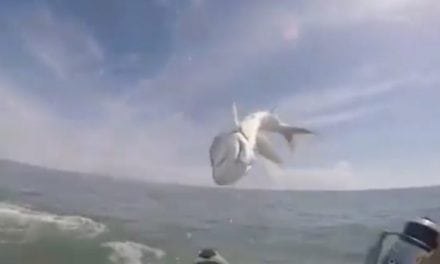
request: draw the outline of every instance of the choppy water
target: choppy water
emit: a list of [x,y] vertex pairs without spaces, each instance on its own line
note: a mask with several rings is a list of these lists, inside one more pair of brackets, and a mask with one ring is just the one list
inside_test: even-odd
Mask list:
[[0,161],[0,263],[12,264],[91,263],[143,264],[148,263],[191,263],[200,247],[216,247],[232,263],[362,263],[365,252],[377,233],[383,228],[400,230],[403,221],[419,216],[428,216],[440,221],[440,188],[411,189],[396,191],[332,192],[272,192],[226,189],[209,189],[162,185],[116,180],[48,170]]

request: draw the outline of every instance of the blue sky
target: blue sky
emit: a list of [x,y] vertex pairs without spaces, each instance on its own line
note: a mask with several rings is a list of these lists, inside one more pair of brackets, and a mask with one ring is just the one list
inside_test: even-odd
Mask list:
[[228,129],[232,124],[230,109],[233,101],[237,102],[241,114],[277,106],[280,117],[287,122],[308,127],[318,132],[316,137],[300,140],[294,155],[282,149],[286,162],[282,168],[269,168],[270,176],[257,166],[242,186],[259,185],[298,189],[320,189],[381,188],[440,184],[440,123],[439,90],[440,78],[440,4],[434,0],[398,0],[276,1],[153,0],[147,1],[78,1],[56,0],[14,1],[2,0],[0,7],[0,157],[18,160],[51,167],[162,181],[212,186],[208,164],[207,151],[212,138],[218,131]]

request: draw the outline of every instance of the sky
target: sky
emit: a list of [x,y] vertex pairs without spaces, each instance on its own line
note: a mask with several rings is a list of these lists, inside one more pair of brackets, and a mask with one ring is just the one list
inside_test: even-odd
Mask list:
[[286,162],[278,168],[261,160],[238,187],[297,189],[355,189],[418,186],[440,184],[440,101],[440,2],[436,0],[290,0],[263,1],[211,0],[95,0],[34,0],[24,1],[0,0],[0,157],[48,167],[107,175],[114,177],[133,177],[148,180],[183,184],[213,186],[208,159],[208,149],[213,137],[219,132],[232,129],[231,104],[236,101],[241,116],[254,111],[275,108],[282,121],[314,130],[317,136],[298,139],[295,151],[291,154],[278,138],[274,139]]

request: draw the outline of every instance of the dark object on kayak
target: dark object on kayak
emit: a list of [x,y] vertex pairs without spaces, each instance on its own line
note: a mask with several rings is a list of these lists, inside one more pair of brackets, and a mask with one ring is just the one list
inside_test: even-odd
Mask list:
[[[428,218],[424,217],[416,220],[407,222],[402,233],[394,232],[382,232],[379,237],[378,241],[374,245],[368,252],[365,264],[412,264],[425,263],[430,260],[438,249],[438,240],[439,236],[438,225]],[[394,240],[390,247],[385,247],[385,241],[392,237]]]
[[216,252],[212,249],[202,249],[199,253],[199,257],[207,259],[211,258],[216,255]]
[[403,237],[404,239],[411,238],[418,243],[419,246],[423,248],[427,251],[430,252],[433,250],[437,249],[438,245],[438,241],[439,233],[438,229],[435,223],[430,219],[425,217],[417,221],[411,221],[406,224],[403,232],[406,236]]
[[195,264],[229,264],[218,252],[213,249],[209,248],[204,248],[206,249],[203,249],[199,252],[197,257],[195,261]]

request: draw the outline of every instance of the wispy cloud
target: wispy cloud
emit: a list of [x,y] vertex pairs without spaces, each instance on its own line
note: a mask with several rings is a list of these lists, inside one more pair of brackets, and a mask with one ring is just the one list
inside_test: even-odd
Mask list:
[[412,93],[417,93],[420,89],[415,89],[426,81],[436,79],[428,74],[424,77],[417,75],[407,76],[400,79],[378,82],[370,84],[352,84],[341,87],[327,87],[323,89],[313,89],[309,92],[293,95],[282,100],[279,104],[279,110],[280,114],[287,117],[291,115],[292,121],[299,122],[302,124],[317,127],[337,125],[358,120],[369,115],[379,114],[390,109],[387,103],[393,98]]
[[327,114],[323,114],[304,119],[300,122],[305,125],[316,128],[330,126],[336,126],[340,125],[344,123],[349,123],[358,120],[367,116],[379,113],[387,108],[382,105],[371,105],[373,106],[368,106],[360,108],[359,107],[355,108],[338,111]]
[[370,85],[359,85],[354,84],[344,87],[331,87],[314,89],[310,89],[311,92],[293,95],[280,103],[280,111],[287,112],[299,112],[307,114],[313,114],[325,112],[346,107],[351,107],[355,104],[368,102],[374,100],[380,99],[381,97],[390,95],[392,92],[402,88],[403,81],[394,81],[389,81],[377,83]]
[[206,5],[214,5],[215,2],[201,1],[189,8],[182,14],[178,23],[179,30],[177,34],[181,37],[182,46],[191,46],[179,51],[160,75],[153,79],[142,80],[139,89],[133,97],[138,97],[141,93],[146,93],[148,97],[152,98],[152,91],[159,91],[159,96],[187,102],[189,104],[210,96],[214,96],[222,92],[230,92],[232,85],[243,77],[252,73],[255,69],[269,61],[278,52],[288,49],[292,49],[301,36],[301,28],[292,12],[278,8],[268,9],[260,5],[252,5],[247,9],[235,9],[230,21],[218,16],[212,16],[213,8],[206,8]]
[[[51,113],[34,98],[17,94],[14,84],[1,79],[0,84],[0,122],[2,129],[0,156],[41,165],[66,169],[115,175],[124,175],[128,177],[145,177],[162,181],[175,181],[177,176],[182,176],[185,170],[178,172],[180,167],[184,168],[186,164],[204,164],[205,153],[204,148],[206,137],[198,127],[181,114],[153,122],[146,123],[141,119],[137,119],[136,114],[129,106],[111,103],[106,105],[104,109],[105,115],[96,123],[92,125],[86,122],[65,120]],[[205,178],[201,174],[194,178],[187,178],[187,183],[201,181]]]
[[[156,109],[150,105],[133,105],[123,96],[102,93],[100,97],[95,97],[96,90],[82,90],[83,97],[93,96],[98,119],[91,121],[90,119],[70,120],[48,107],[46,103],[22,86],[21,82],[7,76],[0,76],[0,104],[2,108],[0,115],[0,124],[2,131],[0,156],[50,167],[130,177],[146,178],[166,182],[178,182],[190,184],[210,183],[206,173],[200,174],[200,165],[205,163],[210,128],[201,127],[185,114],[173,107],[164,115],[148,117]],[[87,29],[74,19],[63,18],[56,15],[49,9],[43,8],[31,12],[27,20],[15,22],[19,29],[26,49],[39,63],[52,71],[55,79],[59,78],[69,82],[72,86],[84,84],[96,84],[95,89],[102,89],[108,83],[104,75],[102,82],[96,82],[95,78],[101,66],[105,64],[104,51]],[[197,170],[198,174],[189,175]],[[79,101],[77,106],[82,107]]]
[[29,53],[39,62],[51,70],[58,78],[65,78],[74,76],[80,73],[91,73],[93,70],[96,74],[104,59],[104,52],[97,42],[86,30],[79,22],[72,19],[58,17],[47,8],[40,8],[30,13],[24,20],[15,21],[21,31],[21,35]]
[[[371,138],[390,144],[383,152],[401,144],[398,134],[393,140],[384,140],[376,128],[363,123],[363,118],[374,124],[392,123],[394,131],[411,128],[408,116],[428,122],[435,116],[435,92],[424,94],[424,87],[435,88],[438,83],[436,48],[437,37],[428,30],[417,41],[428,45],[416,46],[417,52],[408,57],[400,56],[410,49],[405,46],[401,53],[393,53],[394,45],[398,51],[404,41],[416,37],[410,31],[387,47],[381,40],[382,35],[364,36],[362,29],[374,34],[378,28],[366,26],[371,22],[383,25],[408,23],[400,19],[407,14],[418,23],[425,24],[432,20],[437,6],[433,1],[396,1],[363,3],[341,0],[331,4],[324,0],[285,6],[271,2],[237,2],[223,10],[220,1],[190,1],[186,7],[166,12],[176,14],[171,21],[172,47],[165,61],[139,55],[144,50],[128,48],[115,55],[117,49],[100,40],[85,22],[68,13],[59,14],[45,4],[39,8],[25,11],[25,15],[13,20],[26,54],[33,59],[19,74],[12,74],[4,68],[0,77],[0,156],[52,167],[191,184],[212,184],[207,159],[207,150],[214,134],[232,125],[230,103],[234,100],[245,108],[251,104],[265,108],[264,102],[278,103],[281,118],[291,123],[305,125],[320,130],[331,126],[337,130],[343,125],[356,122],[349,132],[316,139],[324,155],[316,155],[300,150],[289,163],[293,168],[275,172],[282,188],[355,188],[364,186],[367,177],[358,171],[358,164],[368,166],[375,157],[365,144]],[[93,110],[76,119],[68,119],[60,107],[54,106],[54,93],[39,94],[36,83],[26,82],[21,79],[26,73],[40,72],[35,67],[47,69],[50,74],[39,80],[64,97],[57,102],[62,106],[72,100],[73,110],[79,112],[93,104]],[[143,67],[143,62],[164,65],[155,72],[141,77],[110,74],[114,67],[111,60],[114,56],[127,69]],[[379,49],[385,45],[384,52],[376,54],[374,50],[364,51],[372,38]],[[169,1],[157,1],[162,9],[176,7]],[[423,138],[426,142],[437,137],[428,131]],[[354,32],[357,41],[340,38]],[[198,121],[198,113],[205,114],[206,118]],[[109,86],[117,86],[118,92],[111,92]],[[380,59],[385,55],[391,54],[385,63]],[[332,74],[333,67],[344,74]],[[366,68],[369,73],[354,75]],[[338,36],[333,36],[336,28],[341,29]],[[72,93],[81,94],[76,98],[69,98]]]
[[440,12],[440,6],[438,1],[432,0],[421,1],[413,0],[398,0],[382,1],[378,0],[368,1],[361,1],[340,0],[330,3],[323,1],[312,1],[306,7],[303,15],[303,19],[305,23],[313,24],[323,26],[344,26],[362,23],[371,22],[394,23],[408,25],[414,25],[422,23],[428,18],[434,18],[436,13]]

